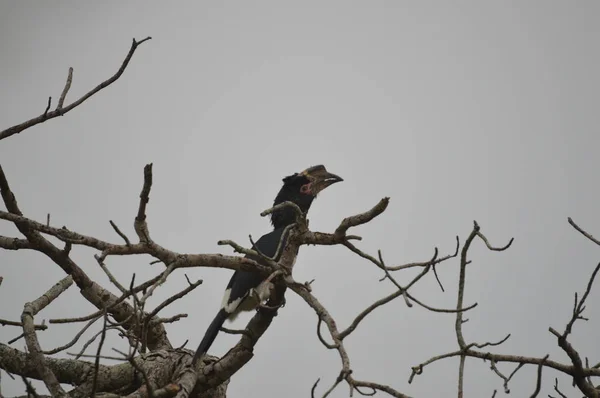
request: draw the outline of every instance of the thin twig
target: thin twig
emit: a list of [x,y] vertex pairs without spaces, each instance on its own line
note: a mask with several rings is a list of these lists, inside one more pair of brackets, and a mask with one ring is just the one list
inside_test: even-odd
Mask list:
[[[11,321],[3,319],[0,319],[0,326],[12,326],[21,327],[23,326],[22,322]],[[34,325],[35,330],[45,330],[49,327],[48,326],[44,324],[45,320],[43,323],[38,325]]]
[[107,328],[107,321],[108,315],[106,311],[104,313],[104,320],[101,337],[99,342],[94,366],[94,370],[92,386],[91,397],[94,398],[95,396],[97,386],[98,374],[100,363],[100,358],[103,345],[105,340]]
[[465,356],[461,354],[460,357],[459,364],[458,385],[458,398],[463,398],[464,390],[464,378]]
[[55,375],[47,364],[46,360],[41,348],[35,331],[33,319],[38,313],[53,301],[73,284],[73,278],[69,275],[61,280],[40,297],[32,302],[25,303],[21,318],[26,343],[30,353],[31,359],[39,376],[53,396],[66,397],[66,393],[59,383]]
[[322,335],[321,330],[322,318],[320,317],[318,318],[317,329],[317,335],[319,339],[324,346],[329,349],[337,349],[339,345],[337,344],[331,344],[326,342]]
[[99,265],[111,282],[122,294],[126,294],[128,292],[118,281],[106,266],[103,260],[98,255],[94,255],[94,257],[97,261]]
[[56,109],[60,111],[63,107],[66,96],[71,86],[73,74],[73,68],[69,67],[68,75],[67,80],[64,87],[62,92]]
[[477,232],[477,236],[483,240],[489,250],[494,251],[504,251],[508,249],[512,244],[514,240],[512,237],[509,241],[505,246],[501,247],[495,247],[491,245],[486,237],[478,230]]
[[78,359],[82,357],[86,357],[85,352],[90,345],[100,336],[109,330],[115,329],[115,327],[111,326],[106,326],[108,327],[104,328],[96,333],[85,343],[84,344],[78,354],[69,354],[71,355],[75,355],[77,360]]
[[555,378],[554,390],[562,397],[560,398],[567,398],[567,396],[565,395],[559,390],[558,385],[558,378]]
[[[97,319],[102,315],[104,310],[99,310],[95,312],[86,316],[70,318],[64,318],[50,319],[49,322],[51,324],[72,323],[89,321],[93,319]],[[135,293],[142,291],[155,284],[163,275],[162,271],[160,274],[149,280],[139,285],[132,290]],[[130,292],[121,296],[110,306],[106,308],[109,312],[120,304],[133,294]]]
[[7,344],[10,345],[14,343],[24,337],[24,333],[21,333],[21,334],[12,339],[7,341]]
[[175,301],[183,297],[203,283],[203,280],[198,280],[187,287],[178,293],[174,294],[156,307],[147,317],[147,319],[150,319],[157,315],[161,310]]
[[110,225],[111,225],[117,234],[124,240],[126,245],[129,246],[131,245],[130,241],[128,238],[118,227],[112,220],[109,220]]
[[113,352],[114,351],[124,356],[135,369],[142,374],[142,376],[145,382],[146,387],[148,391],[148,397],[155,397],[153,385],[151,384],[150,379],[147,373],[144,368],[140,366],[132,355],[128,355],[118,350],[113,348]]
[[137,216],[135,217],[134,228],[140,241],[146,243],[150,243],[151,241],[146,220],[146,207],[149,200],[149,196],[152,184],[152,162],[144,167],[144,183],[140,195],[140,199]]
[[572,217],[568,217],[568,220],[569,224],[573,226],[574,228],[588,239],[598,245],[600,245],[600,241],[599,241],[576,224],[571,218]]
[[38,398],[39,396],[37,393],[37,392],[31,383],[26,377],[22,376],[21,378],[24,383],[26,387],[26,391],[28,395],[28,397],[30,396],[34,398]]
[[460,240],[458,236],[456,236],[456,242],[455,253],[447,255],[437,259],[438,253],[438,249],[434,247],[434,253],[433,257],[429,260],[425,262],[415,262],[396,266],[392,266],[388,267],[388,271],[396,271],[409,268],[418,267],[425,267],[429,265],[436,265],[449,259],[457,257],[459,252],[460,244]]
[[45,351],[44,350],[44,354],[48,355],[52,355],[69,348],[76,344],[79,339],[91,325],[93,325],[99,318],[100,320],[100,316],[97,317],[92,319],[75,335],[75,336],[71,341],[64,345],[51,350]]
[[[0,140],[4,139],[21,132],[29,128],[53,118],[63,115],[80,105],[96,93],[115,82],[124,72],[138,46],[152,38],[148,37],[139,41],[133,39],[131,47],[126,57],[118,71],[111,77],[98,85],[93,89],[71,104],[63,108],[48,112],[50,105],[43,114],[25,122],[11,127],[0,132]],[[51,96],[48,102],[50,104]]]
[[311,398],[315,398],[315,391],[317,386],[320,381],[320,379],[319,377],[313,385],[311,389]]
[[[506,377],[496,366],[496,361],[492,360],[490,360],[490,369],[498,376],[503,380],[503,385],[505,394],[509,394],[510,392],[508,385],[510,378],[511,377]],[[513,373],[514,374],[519,367],[517,367]]]
[[236,335],[244,335],[251,336],[251,334],[245,329],[241,330],[237,330],[231,329],[221,326],[219,330],[227,334]]
[[46,119],[48,114],[48,112],[51,106],[51,102],[52,98],[51,95],[48,99],[47,106],[43,114],[43,118]]
[[274,206],[261,212],[259,216],[264,217],[274,212],[282,209],[288,207],[292,208],[295,211],[297,219],[301,219],[304,215],[302,211],[299,206],[295,203],[290,201],[286,201],[286,202],[281,203]]
[[502,339],[496,342],[488,342],[480,344],[474,343],[467,345],[467,348],[476,347],[480,349],[490,346],[498,346],[502,344],[506,341],[511,337],[511,334],[509,333]]
[[[540,391],[541,387],[541,383],[543,366],[543,362],[541,362],[538,366],[537,372],[536,387],[534,391],[531,396],[531,398],[536,398],[538,395]],[[549,356],[549,354],[548,354],[543,358],[544,362]]]
[[[476,221],[474,221],[474,226],[472,231],[465,242],[461,252],[460,261],[459,281],[457,302],[456,309],[458,310],[455,323],[455,330],[459,347],[463,349],[466,345],[466,343],[462,332],[463,316],[462,312],[464,297],[466,273],[467,257],[468,251],[472,243],[480,228]],[[464,359],[461,363],[464,368]]]
[[277,262],[267,256],[262,255],[257,251],[245,248],[235,242],[231,240],[220,240],[216,243],[221,246],[229,246],[233,248],[235,252],[249,256],[257,257],[263,259],[266,266],[262,264],[257,263],[256,271],[261,272],[268,273],[272,273],[273,269],[277,269]]
[[389,197],[385,197],[371,209],[369,211],[353,216],[348,217],[343,220],[337,228],[333,234],[339,236],[344,236],[349,228],[367,223],[374,219],[385,211],[389,203],[390,199]]
[[[141,299],[139,299],[141,305],[143,306],[149,297],[151,297],[155,290],[157,288],[166,282],[168,277],[174,269],[173,263],[163,271],[159,279],[152,285],[148,288],[146,292]],[[137,300],[137,296],[134,293],[133,298]]]

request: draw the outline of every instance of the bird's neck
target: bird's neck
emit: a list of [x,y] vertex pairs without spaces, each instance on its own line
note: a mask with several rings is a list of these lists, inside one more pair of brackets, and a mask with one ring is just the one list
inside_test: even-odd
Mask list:
[[296,222],[296,211],[288,206],[274,212],[273,213],[271,219],[274,229],[283,228]]
[[[314,197],[309,195],[301,195],[290,191],[288,187],[284,186],[279,193],[274,201],[273,206],[289,201],[296,204],[303,213],[307,213],[310,207]],[[272,213],[271,219],[274,229],[283,228],[295,223],[297,215],[296,209],[289,206],[284,206],[284,207]]]

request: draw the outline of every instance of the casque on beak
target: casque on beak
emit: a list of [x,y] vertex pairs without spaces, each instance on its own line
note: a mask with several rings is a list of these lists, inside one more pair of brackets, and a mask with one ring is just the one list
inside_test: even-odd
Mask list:
[[304,170],[301,174],[305,175],[308,179],[312,181],[311,188],[313,195],[316,195],[323,190],[333,184],[339,182],[343,181],[343,179],[337,175],[329,172],[326,169],[323,165],[317,165]]

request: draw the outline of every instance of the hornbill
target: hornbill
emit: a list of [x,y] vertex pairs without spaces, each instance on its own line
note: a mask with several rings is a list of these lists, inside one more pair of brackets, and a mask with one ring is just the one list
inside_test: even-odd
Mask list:
[[[209,349],[226,319],[234,319],[242,311],[250,311],[258,307],[269,298],[272,285],[268,282],[262,283],[266,278],[257,272],[237,270],[232,276],[225,290],[220,310],[209,326],[195,354],[193,362],[196,363]],[[318,165],[284,178],[282,187],[275,199],[273,206],[288,201],[292,202],[299,206],[303,213],[307,212],[317,194],[332,184],[344,180],[338,176],[328,172],[323,165]],[[296,220],[296,211],[292,208],[287,206],[275,211],[271,215],[271,222],[273,226],[273,231],[261,237],[254,245],[253,249],[262,255],[278,261],[286,244],[288,233]],[[259,263],[264,263],[264,257],[247,255],[245,256]]]

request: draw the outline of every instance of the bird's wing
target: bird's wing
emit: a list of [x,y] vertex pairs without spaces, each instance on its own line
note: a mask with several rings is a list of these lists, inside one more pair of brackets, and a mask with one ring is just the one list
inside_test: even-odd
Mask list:
[[[222,304],[221,308],[230,314],[235,313],[239,306],[248,296],[252,289],[256,289],[265,278],[259,273],[248,271],[236,271],[230,280],[224,293]],[[277,229],[263,236],[256,242],[253,249],[274,260],[278,261],[285,247],[291,226]],[[265,260],[260,256],[247,255],[246,257],[251,259],[259,263],[264,264]]]

